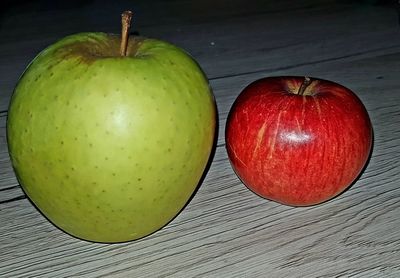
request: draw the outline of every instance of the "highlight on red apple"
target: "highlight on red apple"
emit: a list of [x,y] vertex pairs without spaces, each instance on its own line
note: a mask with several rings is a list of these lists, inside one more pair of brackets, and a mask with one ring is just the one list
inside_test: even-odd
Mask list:
[[372,148],[373,134],[371,122],[366,109],[360,99],[350,89],[331,81],[315,78],[295,76],[283,76],[262,78],[248,85],[239,95],[232,106],[228,116],[225,133],[227,154],[236,174],[247,187],[260,196],[284,204],[294,206],[306,206],[318,204],[333,198],[350,186],[359,176],[367,162]]

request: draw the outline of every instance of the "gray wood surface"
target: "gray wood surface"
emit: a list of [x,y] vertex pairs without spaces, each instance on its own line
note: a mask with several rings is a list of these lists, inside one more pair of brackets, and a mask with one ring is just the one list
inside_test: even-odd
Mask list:
[[[50,1],[18,2],[0,9],[0,277],[400,277],[400,128],[400,28],[396,8],[390,4],[376,5],[367,2],[329,1],[191,1],[184,0],[167,1],[156,0],[150,4],[145,1],[88,1],[83,4],[55,4]],[[32,58],[45,46],[68,34],[83,31],[119,32],[119,13],[127,7],[136,10],[133,29],[142,35],[164,39],[183,47],[196,58],[208,76],[217,100],[219,115],[219,134],[215,156],[206,177],[193,199],[175,219],[162,229],[144,239],[122,244],[99,244],[86,242],[69,236],[49,223],[26,198],[15,177],[8,156],[5,127],[8,102],[19,76]],[[308,75],[332,80],[347,86],[358,94],[369,112],[374,128],[374,150],[368,166],[358,181],[348,190],[333,200],[320,205],[304,208],[293,208],[262,199],[251,192],[240,182],[229,165],[224,144],[225,121],[231,105],[245,85],[259,78],[273,75]]]

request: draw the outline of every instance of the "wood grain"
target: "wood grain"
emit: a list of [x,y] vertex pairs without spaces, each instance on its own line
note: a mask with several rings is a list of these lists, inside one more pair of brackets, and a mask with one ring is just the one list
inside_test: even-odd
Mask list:
[[[7,150],[6,131],[7,104],[14,84],[23,68],[40,48],[68,32],[78,31],[83,25],[113,31],[113,27],[106,27],[113,21],[104,16],[127,3],[122,1],[115,5],[105,4],[101,1],[90,1],[82,8],[71,7],[64,9],[44,11],[31,4],[32,11],[24,11],[28,25],[19,24],[10,30],[13,10],[1,20],[0,31],[5,42],[0,45],[0,148],[0,277],[400,277],[400,189],[398,185],[400,178],[400,99],[398,95],[400,68],[400,34],[395,10],[390,6],[374,6],[332,1],[306,1],[302,5],[283,0],[277,7],[266,1],[255,1],[254,5],[244,5],[239,1],[215,3],[220,8],[209,11],[204,7],[192,8],[192,1],[160,1],[154,2],[162,7],[153,19],[149,5],[139,1],[137,5],[143,13],[140,31],[155,37],[160,37],[181,45],[195,56],[208,74],[218,104],[219,120],[218,143],[211,167],[199,189],[185,209],[168,225],[150,236],[137,241],[121,244],[100,244],[83,241],[69,236],[51,224],[25,197],[12,171]],[[224,139],[225,121],[231,105],[242,89],[253,80],[270,75],[309,75],[336,81],[355,91],[368,109],[374,129],[374,150],[366,170],[351,188],[336,198],[321,205],[304,208],[293,208],[262,199],[251,192],[238,180],[231,168],[225,152]],[[16,38],[12,30],[18,30],[30,35],[25,39]],[[47,24],[55,19],[61,19],[60,30]],[[93,16],[80,23],[92,8],[100,17]],[[107,10],[100,9],[99,3],[106,5]]]
[[[142,27],[140,19],[136,19],[142,35],[164,39],[182,47],[197,59],[210,79],[221,78],[249,73],[281,70],[299,66],[369,54],[373,56],[380,53],[396,53],[400,47],[396,14],[393,9],[378,7],[363,7],[348,5],[331,6],[319,4],[308,8],[290,9],[272,13],[265,12],[250,14],[245,13],[223,19],[218,18],[200,23],[185,24],[185,21],[151,25]],[[6,111],[12,90],[24,69],[40,50],[64,36],[75,32],[92,31],[119,32],[119,19],[105,15],[93,18],[88,11],[79,10],[75,13],[71,11],[54,13],[48,13],[39,18],[33,14],[26,14],[26,21],[13,26],[11,20],[4,22],[0,37],[8,38],[0,47],[0,76],[4,76],[4,80],[0,84],[0,111]],[[25,40],[15,39],[15,30],[19,31],[20,35],[27,38]],[[27,24],[35,24],[29,32],[25,31]],[[118,21],[117,25],[107,20]],[[119,10],[114,13],[119,17]],[[51,22],[58,22],[56,26]],[[91,19],[89,23],[87,17]]]

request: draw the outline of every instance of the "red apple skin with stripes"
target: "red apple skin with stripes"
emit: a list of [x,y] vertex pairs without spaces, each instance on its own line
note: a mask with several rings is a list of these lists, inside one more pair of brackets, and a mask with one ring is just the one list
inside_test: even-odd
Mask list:
[[231,108],[227,121],[225,133],[227,153],[234,171],[244,184],[255,193],[267,199],[291,206],[308,206],[318,204],[333,198],[350,186],[360,175],[368,160],[372,148],[373,134],[371,122],[366,109],[358,97],[349,89],[339,84],[326,80],[293,76],[267,77],[256,81],[247,86],[239,95]]

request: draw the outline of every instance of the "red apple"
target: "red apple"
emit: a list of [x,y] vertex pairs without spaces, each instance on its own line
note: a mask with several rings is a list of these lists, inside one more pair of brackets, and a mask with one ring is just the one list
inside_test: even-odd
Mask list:
[[264,78],[253,82],[243,90],[234,103],[229,114],[226,127],[226,148],[232,166],[238,176],[247,187],[262,197],[292,206],[305,206],[317,204],[333,198],[352,184],[360,174],[368,159],[372,144],[372,126],[366,109],[357,96],[350,90],[336,83],[322,79],[284,76]]

